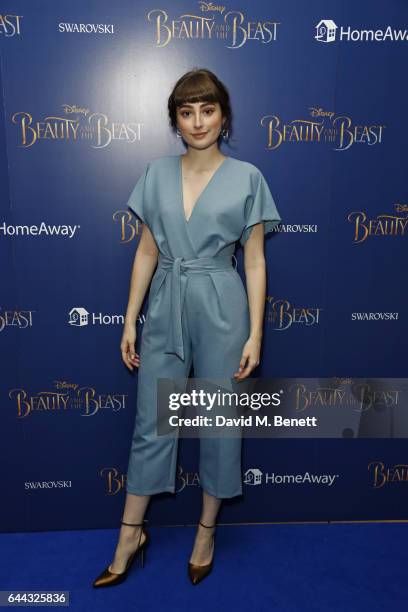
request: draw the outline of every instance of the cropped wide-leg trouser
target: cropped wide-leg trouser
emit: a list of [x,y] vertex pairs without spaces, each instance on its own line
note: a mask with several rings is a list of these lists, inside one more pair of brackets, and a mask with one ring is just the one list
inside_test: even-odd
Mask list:
[[[148,495],[164,492],[175,492],[178,437],[158,436],[156,429],[157,417],[157,378],[188,378],[192,364],[195,378],[231,379],[238,370],[243,348],[249,334],[249,317],[247,296],[241,280],[235,269],[219,273],[205,274],[182,272],[183,280],[181,324],[184,350],[184,361],[176,354],[166,353],[171,299],[171,283],[153,280],[149,300],[149,309],[142,335],[138,375],[137,408],[128,466],[126,484],[127,492],[140,495]],[[241,437],[200,437],[199,479],[201,487],[210,495],[220,498],[229,498],[242,494]]]

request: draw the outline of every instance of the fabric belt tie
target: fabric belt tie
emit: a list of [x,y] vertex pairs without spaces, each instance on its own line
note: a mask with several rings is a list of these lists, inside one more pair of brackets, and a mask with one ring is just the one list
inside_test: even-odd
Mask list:
[[170,325],[168,330],[165,353],[177,354],[184,361],[184,347],[182,329],[182,310],[185,303],[181,304],[181,273],[208,273],[224,271],[233,267],[232,258],[236,259],[234,255],[220,255],[212,257],[208,257],[196,258],[187,260],[182,257],[173,258],[160,254],[158,261],[158,267],[171,271],[171,298]]

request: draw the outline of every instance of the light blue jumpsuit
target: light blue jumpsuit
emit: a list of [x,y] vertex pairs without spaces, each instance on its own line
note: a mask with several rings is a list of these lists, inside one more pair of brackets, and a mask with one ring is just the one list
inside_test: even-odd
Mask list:
[[[248,238],[254,224],[264,221],[264,233],[270,232],[281,220],[267,183],[259,169],[251,163],[227,156],[198,197],[188,222],[184,214],[182,191],[181,155],[160,157],[149,163],[133,189],[127,204],[150,229],[159,250],[159,261],[150,286],[147,315],[142,332],[138,374],[137,409],[126,480],[126,492],[142,495],[149,495],[161,492],[175,492],[175,485],[178,437],[158,436],[156,430],[157,408],[157,378],[188,378],[193,363],[195,378],[231,379],[238,369],[244,345],[248,338],[250,329],[248,298],[240,276],[232,263],[237,240],[243,245]],[[199,477],[201,488],[217,498],[228,498],[242,494],[241,457],[242,438],[238,437],[200,437]]]

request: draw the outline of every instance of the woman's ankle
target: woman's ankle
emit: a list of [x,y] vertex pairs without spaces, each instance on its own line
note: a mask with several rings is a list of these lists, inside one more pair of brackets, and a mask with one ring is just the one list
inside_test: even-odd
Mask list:
[[120,531],[120,538],[124,541],[132,541],[142,535],[141,534],[142,527],[124,526],[123,525]]

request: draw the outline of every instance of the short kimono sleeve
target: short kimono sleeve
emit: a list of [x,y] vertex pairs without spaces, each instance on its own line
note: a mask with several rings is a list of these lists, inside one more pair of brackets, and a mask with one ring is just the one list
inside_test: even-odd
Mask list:
[[241,245],[244,245],[251,233],[253,225],[264,222],[264,235],[272,231],[282,220],[279,214],[268,185],[262,173],[258,170],[255,186],[252,193],[248,199],[245,214],[245,226],[241,235],[240,240]]
[[145,183],[147,174],[149,170],[149,165],[148,163],[145,169],[140,177],[136,183],[127,202],[127,206],[130,207],[143,222],[146,223],[145,217],[144,206],[144,201]]

